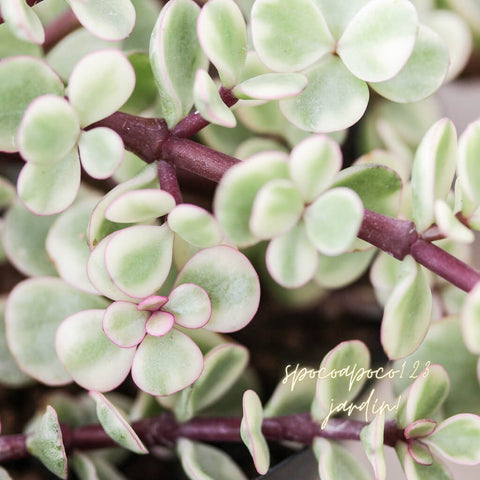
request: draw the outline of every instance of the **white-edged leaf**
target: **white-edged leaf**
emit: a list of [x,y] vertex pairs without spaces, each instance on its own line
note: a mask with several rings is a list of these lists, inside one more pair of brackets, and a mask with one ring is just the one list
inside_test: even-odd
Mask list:
[[261,402],[257,394],[252,390],[248,390],[244,393],[242,402],[243,410],[243,415],[240,430],[242,441],[244,442],[252,456],[257,472],[262,475],[268,472],[270,461],[270,454],[266,440],[262,433],[263,411]]
[[175,286],[190,283],[197,285],[205,290],[210,299],[212,308],[211,318],[204,328],[219,332],[231,332],[239,330],[249,323],[257,311],[260,298],[260,288],[257,274],[253,267],[245,256],[234,248],[223,245],[202,250],[193,256],[185,265],[176,279]]
[[312,243],[320,253],[327,255],[338,255],[345,252],[349,249],[356,238],[362,222],[364,210],[362,202],[357,193],[350,189],[343,187],[340,187],[330,190],[320,196],[311,204],[306,208],[304,216],[305,220],[306,232]]
[[150,61],[157,86],[159,91],[162,115],[171,129],[179,120],[188,114],[193,104],[193,88],[196,71],[201,68],[206,69],[208,65],[208,61],[199,44],[196,31],[196,26],[200,8],[191,0],[174,0],[167,3],[163,8],[152,33],[150,44]]
[[152,395],[170,395],[191,385],[200,375],[203,369],[203,356],[197,345],[186,335],[173,327],[169,333],[161,337],[155,337],[147,335],[138,348],[133,361],[132,370],[132,377],[137,386],[142,390]]
[[86,389],[102,392],[113,390],[124,381],[130,370],[135,352],[135,348],[122,348],[112,343],[102,330],[102,322],[105,310],[84,310],[68,317],[61,323],[56,332],[55,339],[55,349],[60,360],[75,382]]
[[27,280],[20,283],[11,291],[6,306],[5,317],[8,345],[14,357],[22,370],[47,385],[63,385],[71,382],[71,377],[65,370],[55,352],[54,344],[56,329],[66,317],[79,311],[91,308],[104,308],[109,304],[101,297],[81,292],[66,284],[60,279],[44,277]]
[[192,441],[186,438],[180,438],[177,443],[177,452],[182,464],[182,466],[187,476],[192,480],[248,480],[242,471],[228,455],[224,451],[210,445]]
[[83,26],[92,33],[102,39],[111,41],[120,40],[128,36],[134,27],[136,18],[135,9],[130,0],[67,0],[71,7],[75,15]]
[[40,45],[44,43],[45,39],[45,33],[40,19],[30,6],[28,6],[25,0],[0,0],[0,6],[3,17],[8,26],[17,38]]
[[20,173],[17,183],[18,195],[26,207],[34,213],[38,215],[51,215],[61,212],[70,206],[76,198],[80,186],[81,174],[80,163],[78,153],[75,147],[60,161],[52,165],[37,165],[30,163],[25,165]]
[[468,295],[463,305],[461,314],[462,330],[463,339],[468,350],[474,354],[480,354],[480,285],[477,285]]
[[447,73],[449,63],[447,47],[441,37],[432,30],[424,25],[420,25],[417,39],[412,54],[400,72],[394,77],[383,82],[370,84],[375,91],[384,97],[390,100],[403,103],[419,101],[433,94],[442,84]]
[[480,205],[480,185],[478,181],[480,174],[478,156],[480,149],[480,121],[476,121],[469,124],[459,139],[458,150],[458,160],[457,173],[462,189],[469,198],[476,205]]
[[90,396],[96,403],[96,410],[99,421],[106,433],[117,443],[124,448],[138,454],[146,454],[149,452],[128,422],[123,413],[116,408],[105,396],[98,392],[90,391]]
[[339,145],[327,135],[316,135],[308,137],[296,145],[292,150],[289,161],[289,165],[290,177],[297,186],[300,192],[303,196],[306,202],[311,202],[331,184],[335,175],[340,171],[342,164],[342,154]]
[[180,236],[189,243],[195,246],[203,248],[217,245],[222,241],[223,234],[217,221],[208,211],[198,206],[190,204],[180,204],[170,211],[167,221],[170,229]]
[[197,109],[203,118],[214,124],[229,128],[236,127],[236,120],[234,115],[221,98],[216,84],[205,70],[199,69],[196,73],[193,91],[194,102]]
[[136,346],[142,341],[146,333],[145,325],[150,314],[149,312],[141,311],[137,309],[137,305],[133,303],[125,301],[116,301],[109,306],[105,311],[103,318],[102,325],[103,330],[107,336],[112,342],[121,347],[128,348]]
[[57,476],[63,479],[67,479],[67,458],[63,442],[62,433],[57,415],[54,409],[49,405],[39,421],[36,425],[34,431],[30,433],[26,441],[27,450],[35,457],[39,459],[43,464],[47,468]]
[[26,110],[19,127],[17,140],[22,157],[29,162],[46,165],[53,164],[60,160],[72,150],[76,143],[80,134],[80,128],[78,116],[68,101],[61,97],[53,95],[44,95],[34,100]]
[[314,277],[318,263],[318,253],[307,235],[304,222],[302,220],[290,230],[284,234],[276,237],[269,243],[266,253],[266,264],[268,271],[274,280],[280,285],[286,288],[297,288],[303,286]]
[[359,10],[349,23],[338,42],[337,50],[340,57],[347,67],[354,75],[362,80],[376,82],[388,80],[396,75],[406,63],[412,52],[416,39],[418,24],[418,18],[416,10],[409,0],[372,0]]
[[[409,480],[453,480],[453,478],[445,465],[434,457],[432,465],[422,465],[414,460],[408,451],[407,445],[402,442],[398,442],[396,447],[397,453],[402,464],[406,475]],[[401,447],[398,445],[400,445],[405,448],[403,453],[398,453]]]
[[[76,110],[80,119],[80,125],[84,127],[104,118],[115,112],[127,101],[134,89],[135,83],[135,72],[125,54],[118,50],[100,50],[84,56],[76,65],[69,78],[68,87],[68,96],[72,105]],[[99,0],[91,0],[96,2]]]
[[386,466],[383,446],[384,438],[384,432],[385,416],[383,412],[376,415],[375,419],[367,426],[361,430],[360,438],[368,458],[373,467],[375,475],[375,480],[385,480],[386,476]]
[[119,134],[110,128],[102,127],[98,127],[87,131],[83,131],[79,140],[78,146],[82,165],[87,174],[96,179],[105,179],[113,175],[113,174],[120,165],[123,159],[125,151],[123,141]]
[[432,295],[426,274],[422,267],[415,262],[412,257],[408,256],[403,260],[400,273],[400,277],[385,306],[381,329],[381,343],[389,358],[396,359],[404,357],[414,352],[422,342],[430,326],[432,307]]
[[297,96],[290,99],[284,99],[280,101],[280,109],[287,119],[294,125],[303,130],[313,132],[332,132],[345,129],[357,122],[365,112],[369,98],[369,91],[366,83],[353,75],[345,66],[339,57],[328,54],[312,68],[303,72],[308,80],[308,86]]
[[18,151],[18,146],[16,141],[17,131],[25,110],[34,99],[45,94],[64,95],[64,86],[57,74],[42,60],[28,56],[15,56],[0,60],[0,151],[13,152]]
[[326,54],[334,50],[334,40],[322,14],[313,1],[309,0],[257,0],[254,4],[251,12],[252,32],[252,38],[255,50],[263,63],[272,70],[282,72],[291,72],[301,70],[309,66]]
[[272,100],[293,97],[301,93],[307,85],[308,81],[304,75],[296,73],[267,73],[243,81],[233,89],[234,95],[241,99],[249,99]]
[[472,243],[474,240],[474,233],[459,220],[454,214],[447,202],[441,199],[435,201],[434,209],[435,213],[436,223],[441,233],[453,241],[461,243]]
[[238,82],[246,61],[247,51],[247,29],[241,11],[234,0],[211,0],[203,6],[197,21],[197,30],[198,38],[203,50],[216,67],[223,85],[228,88],[232,87]]
[[110,276],[117,287],[128,295],[137,298],[143,298],[151,295],[162,286],[168,275],[172,260],[173,234],[167,225],[159,226],[139,225],[124,229],[114,233],[105,248],[105,265]]

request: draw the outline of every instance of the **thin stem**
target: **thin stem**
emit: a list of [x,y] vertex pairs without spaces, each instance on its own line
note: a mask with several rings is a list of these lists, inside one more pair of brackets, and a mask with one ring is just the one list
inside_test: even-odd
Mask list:
[[157,167],[157,171],[161,189],[171,194],[175,200],[176,204],[178,205],[183,202],[182,194],[180,190],[176,173],[175,168],[172,164],[163,160],[159,160]]
[[[240,429],[241,417],[196,418],[184,423],[177,422],[172,414],[164,413],[156,417],[142,419],[132,424],[133,428],[147,448],[158,446],[173,447],[179,438],[186,438],[194,440],[221,442],[241,442]],[[321,437],[338,440],[359,440],[362,428],[366,426],[366,422],[347,419],[330,419],[325,429],[321,429],[320,425],[313,420],[309,413],[267,418],[263,422],[262,431],[266,439],[272,441],[293,441],[307,445],[311,445],[315,437]],[[68,452],[75,450],[87,450],[112,447],[116,444],[105,432],[100,425],[88,425],[72,429],[67,425],[62,424],[62,434],[65,447]],[[26,448],[26,435],[9,435],[0,437],[0,463],[27,457],[29,454]],[[399,441],[404,439],[403,430],[398,428],[396,422],[390,421],[385,424],[384,441],[385,445],[393,446]]]

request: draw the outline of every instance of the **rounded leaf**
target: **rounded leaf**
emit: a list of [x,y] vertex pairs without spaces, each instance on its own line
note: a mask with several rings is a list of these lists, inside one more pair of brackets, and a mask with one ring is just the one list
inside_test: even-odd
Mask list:
[[261,239],[268,239],[287,232],[298,222],[304,210],[304,203],[303,199],[295,185],[290,180],[282,179],[276,179],[270,181],[261,188],[255,198],[249,224],[250,229],[255,236]]
[[227,105],[223,101],[218,91],[218,87],[205,70],[199,69],[196,73],[193,91],[193,96],[196,108],[202,117],[211,123],[225,127],[232,128],[236,126],[236,121],[235,117]]
[[66,284],[59,279],[45,277],[27,280],[20,283],[11,291],[6,305],[5,318],[8,344],[10,349],[21,369],[33,377],[48,385],[63,385],[71,382],[71,377],[64,368],[56,354],[54,346],[55,334],[59,325],[66,317],[82,310],[93,308],[104,308],[109,304],[101,297],[81,292]]
[[0,4],[2,16],[10,29],[11,29],[17,38],[40,45],[44,43],[45,39],[45,33],[41,21],[31,7],[23,0],[0,0]]
[[266,264],[268,271],[274,280],[280,285],[286,288],[298,288],[306,284],[314,277],[318,263],[318,254],[314,246],[307,235],[303,220],[286,233],[275,238],[268,245],[266,253]]
[[135,348],[122,348],[112,343],[102,330],[102,322],[105,310],[84,310],[68,317],[58,327],[55,338],[55,349],[60,360],[75,382],[84,388],[101,392],[113,390],[123,382],[129,373],[135,351]]
[[350,247],[355,239],[362,223],[364,210],[362,202],[360,198],[354,191],[347,188],[340,187],[330,190],[322,195],[309,206],[306,208],[304,217],[307,234],[313,244],[320,253],[333,256],[346,252]]
[[[80,119],[80,125],[84,127],[104,118],[115,112],[127,101],[134,89],[135,83],[135,72],[127,57],[119,50],[100,50],[84,56],[76,65],[70,76],[68,84],[68,94],[70,102],[77,112]],[[97,3],[97,0],[93,0],[88,3]]]
[[423,25],[420,25],[417,39],[412,54],[402,69],[395,77],[380,83],[371,83],[371,87],[378,93],[389,100],[402,103],[419,101],[433,94],[442,84],[446,76],[449,64],[448,50],[444,42],[439,35],[429,28]]
[[151,312],[139,311],[137,305],[126,301],[116,301],[109,306],[105,311],[103,318],[102,325],[103,330],[109,339],[118,346],[125,348],[133,347],[139,344],[144,338],[146,331],[145,325]]
[[70,152],[75,145],[80,134],[80,127],[77,114],[68,101],[61,97],[50,95],[44,95],[34,100],[26,110],[19,127],[17,140],[21,155],[26,161],[41,165],[49,165],[57,162]]
[[199,328],[204,326],[210,319],[212,311],[210,299],[206,291],[197,285],[185,283],[173,289],[169,296],[167,301],[162,308],[165,312],[169,312],[174,316],[176,324],[186,328]]
[[202,250],[193,256],[185,265],[179,274],[174,286],[190,283],[197,285],[205,290],[211,300],[212,312],[211,318],[204,328],[210,330],[227,333],[239,330],[249,323],[257,311],[260,298],[260,289],[258,277],[256,272],[248,260],[243,254],[231,247],[225,246],[218,246]]
[[[403,465],[403,467],[408,479],[415,480],[452,480],[453,478],[445,465],[434,457],[432,465],[423,465],[417,462],[410,454],[405,444],[401,443],[405,446],[405,454],[400,459]],[[397,451],[398,449],[398,443],[397,445]]]
[[71,7],[76,17],[85,28],[95,35],[105,40],[113,41],[122,39],[128,36],[134,27],[136,18],[135,9],[130,0],[67,0]]
[[427,418],[423,418],[425,419],[418,420],[407,426],[404,431],[405,433],[405,437],[407,440],[415,438],[420,438],[429,436],[435,430],[438,425],[436,421]]
[[422,442],[416,439],[408,442],[408,450],[409,454],[413,459],[417,463],[422,465],[431,466],[433,463],[433,457],[429,447]]
[[180,236],[189,243],[197,247],[203,248],[218,245],[222,240],[223,234],[215,218],[209,212],[202,208],[195,205],[187,204],[180,204],[170,211],[167,221],[170,229]]
[[105,265],[110,276],[117,287],[128,295],[137,298],[143,298],[151,295],[162,286],[167,277],[170,270],[172,260],[173,234],[167,225],[160,226],[140,225],[121,230],[113,234],[105,249]]
[[146,454],[149,452],[128,422],[123,413],[118,410],[105,396],[98,392],[91,391],[89,395],[96,403],[96,411],[99,421],[107,435],[111,438],[118,444],[124,448],[138,454]]
[[243,410],[243,415],[240,430],[242,440],[249,450],[254,462],[257,472],[262,475],[266,474],[269,468],[270,462],[270,455],[268,445],[262,432],[263,412],[262,405],[258,396],[253,390],[248,390],[244,393],[242,402]]
[[385,480],[386,476],[386,466],[383,446],[385,417],[383,412],[376,415],[375,419],[367,426],[361,430],[360,437],[362,444],[375,473],[375,480]]
[[64,92],[63,84],[55,72],[42,60],[33,57],[23,56],[15,56],[0,61],[0,151],[14,152],[19,150],[16,140],[17,131],[25,110],[34,99],[45,94],[51,94],[63,96]]
[[314,135],[307,138],[296,145],[293,149],[290,156],[289,165],[290,177],[298,188],[303,197],[306,202],[310,203],[332,183],[334,177],[340,170],[342,166],[342,154],[339,145],[329,137],[325,135]]
[[252,32],[252,38],[255,50],[263,63],[272,70],[282,72],[290,72],[302,70],[311,65],[324,55],[334,50],[334,40],[320,11],[312,0],[257,0],[254,4],[251,12]]
[[81,290],[91,293],[99,293],[91,283],[87,274],[87,264],[90,253],[87,241],[87,229],[91,214],[94,207],[97,202],[97,198],[88,198],[77,203],[61,214],[53,223],[46,238],[45,244],[48,255],[62,279],[67,283]]
[[203,356],[197,345],[186,335],[173,327],[169,333],[161,337],[155,337],[147,335],[138,348],[133,361],[132,370],[132,377],[137,386],[142,390],[152,395],[170,395],[191,385],[200,375],[203,369]]
[[175,322],[175,317],[170,313],[162,311],[158,311],[151,314],[145,326],[147,334],[157,337],[161,337],[169,333],[173,326]]
[[246,61],[247,49],[247,32],[245,22],[241,10],[233,0],[211,0],[203,6],[197,21],[197,30],[198,38],[203,50],[219,72],[221,82],[226,88],[231,88],[238,82]]
[[476,205],[480,205],[480,185],[478,181],[480,177],[480,172],[478,158],[480,151],[480,121],[476,121],[469,124],[459,139],[458,148],[458,175],[462,189],[466,194]]
[[328,55],[317,64],[309,70],[304,72],[308,80],[308,84],[302,93],[291,99],[284,99],[280,101],[280,107],[282,112],[291,123],[300,129],[312,132],[331,132],[345,129],[357,122],[365,112],[369,98],[369,92],[366,83],[353,75],[338,57],[332,55]]
[[158,310],[168,301],[168,297],[156,295],[148,296],[137,305],[138,310],[149,311],[154,311]]
[[79,140],[78,146],[82,165],[87,174],[96,179],[104,179],[110,177],[120,165],[123,159],[125,151],[123,141],[119,134],[109,128],[103,127],[99,127],[88,131],[83,131]]
[[480,285],[477,285],[468,295],[463,305],[461,316],[463,339],[468,350],[474,354],[480,354]]
[[308,81],[305,75],[293,73],[269,73],[250,78],[237,85],[233,90],[234,95],[238,98],[243,99],[255,99],[272,100],[291,97],[295,96],[301,93],[307,85]]
[[338,42],[337,51],[340,57],[350,71],[357,77],[366,81],[376,82],[388,80],[396,75],[406,63],[412,52],[416,39],[418,24],[418,18],[416,10],[409,0],[372,0],[359,10],[357,14],[352,18]]
[[24,166],[18,178],[17,185],[18,195],[26,207],[34,213],[38,215],[51,215],[61,212],[66,209],[72,204],[76,197],[80,186],[81,174],[80,163],[76,147],[60,161],[52,165],[37,165],[29,163]]
[[208,68],[208,61],[197,39],[196,26],[200,9],[193,0],[174,0],[167,3],[163,8],[152,33],[150,44],[150,60],[152,69],[159,92],[162,115],[170,128],[188,114],[193,104],[193,88],[196,70]]

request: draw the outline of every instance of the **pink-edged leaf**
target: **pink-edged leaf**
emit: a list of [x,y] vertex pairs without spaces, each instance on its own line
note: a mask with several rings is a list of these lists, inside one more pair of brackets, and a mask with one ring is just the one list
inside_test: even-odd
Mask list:
[[172,328],[175,322],[175,317],[171,313],[162,311],[158,311],[151,314],[147,321],[146,326],[146,332],[150,335],[157,337],[161,337],[167,334]]

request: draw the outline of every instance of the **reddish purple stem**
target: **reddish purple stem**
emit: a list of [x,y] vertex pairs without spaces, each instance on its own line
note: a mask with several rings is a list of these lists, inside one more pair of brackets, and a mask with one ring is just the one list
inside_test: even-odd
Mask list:
[[171,194],[175,200],[177,205],[183,203],[182,194],[178,182],[177,176],[175,171],[175,167],[170,163],[164,160],[160,160],[157,165],[157,171],[161,189]]

